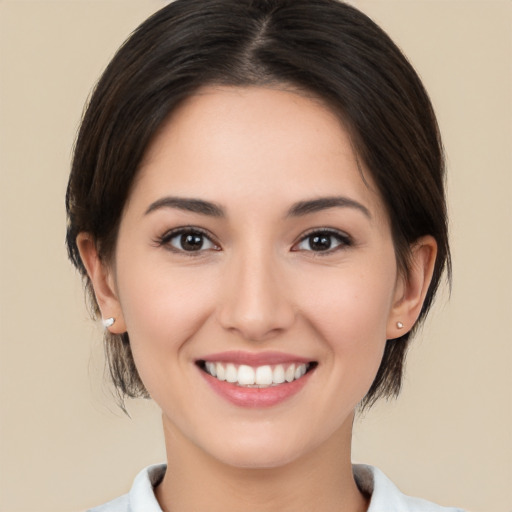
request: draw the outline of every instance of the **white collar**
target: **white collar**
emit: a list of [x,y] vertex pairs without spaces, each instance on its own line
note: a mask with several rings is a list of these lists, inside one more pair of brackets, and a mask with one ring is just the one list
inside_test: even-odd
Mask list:
[[[405,495],[377,468],[368,465],[354,464],[353,469],[355,481],[362,492],[371,496],[371,500],[368,512],[464,512],[459,509],[441,507],[430,502]],[[160,483],[166,471],[166,464],[160,464],[147,467],[138,474],[128,495],[120,499],[127,499],[127,512],[162,512],[154,493],[154,487]],[[102,510],[120,510],[116,508]]]
[[371,496],[370,505],[367,512],[463,512],[461,509],[445,508],[425,500],[408,496],[402,493],[384,473],[377,468],[372,466],[359,464],[353,464],[353,472],[356,483],[361,491],[366,494]]

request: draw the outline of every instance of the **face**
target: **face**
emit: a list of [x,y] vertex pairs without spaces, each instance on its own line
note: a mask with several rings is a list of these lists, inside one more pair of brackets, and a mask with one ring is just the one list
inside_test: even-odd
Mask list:
[[359,167],[348,134],[340,122],[320,101],[289,91],[258,88],[211,88],[203,89],[174,112],[148,150],[123,215],[112,270],[112,280],[139,373],[149,393],[162,409],[166,430],[177,440],[215,459],[239,467],[275,467],[309,455],[350,430],[354,409],[369,389],[381,361],[386,338],[392,337],[393,311],[401,292],[388,218],[367,171]]

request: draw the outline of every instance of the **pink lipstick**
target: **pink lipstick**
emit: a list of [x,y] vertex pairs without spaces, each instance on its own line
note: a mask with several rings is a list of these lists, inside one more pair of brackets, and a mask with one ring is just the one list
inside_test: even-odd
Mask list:
[[254,353],[230,351],[206,356],[196,361],[203,377],[215,392],[235,405],[243,407],[269,407],[282,402],[296,394],[306,385],[312,372],[317,366],[316,362],[295,355],[278,352],[268,352]]

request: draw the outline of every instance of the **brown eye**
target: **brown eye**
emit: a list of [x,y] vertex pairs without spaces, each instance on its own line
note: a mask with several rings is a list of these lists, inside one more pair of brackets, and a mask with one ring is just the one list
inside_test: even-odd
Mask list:
[[183,234],[179,236],[179,244],[181,249],[187,251],[197,251],[202,249],[204,244],[204,236],[201,234]]
[[213,250],[219,250],[219,248],[211,239],[211,238],[201,231],[193,229],[180,229],[178,230],[173,230],[162,237],[159,242],[159,245],[167,246],[170,249],[176,252],[184,252],[189,253]]
[[327,252],[342,248],[351,244],[350,238],[348,236],[338,232],[328,231],[316,231],[305,236],[296,246],[295,250],[317,252]]
[[330,235],[313,235],[308,238],[309,247],[314,251],[323,251],[331,249],[333,242],[333,237]]

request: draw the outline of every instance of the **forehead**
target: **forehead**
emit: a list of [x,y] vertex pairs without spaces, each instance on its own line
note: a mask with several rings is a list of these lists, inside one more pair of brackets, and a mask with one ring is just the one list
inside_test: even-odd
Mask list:
[[143,160],[134,192],[156,199],[165,192],[209,199],[230,205],[237,199],[242,203],[260,200],[266,202],[279,201],[284,205],[308,197],[342,194],[364,202],[379,216],[383,214],[383,208],[368,171],[360,165],[349,134],[338,117],[320,100],[295,91],[260,87],[208,87],[201,90],[181,104],[164,124],[150,145]]

